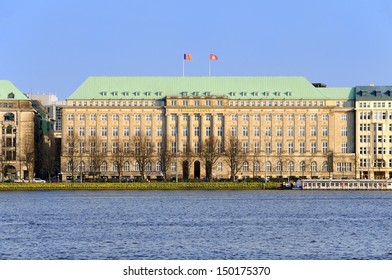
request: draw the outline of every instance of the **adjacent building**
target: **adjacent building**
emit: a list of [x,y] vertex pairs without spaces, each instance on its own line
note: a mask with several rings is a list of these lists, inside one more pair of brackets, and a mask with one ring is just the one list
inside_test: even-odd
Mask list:
[[0,80],[0,122],[1,128],[0,132],[1,137],[0,148],[0,181],[23,179],[31,179],[34,175],[34,156],[36,152],[35,145],[35,111],[30,100],[17,88],[11,82],[4,80]]

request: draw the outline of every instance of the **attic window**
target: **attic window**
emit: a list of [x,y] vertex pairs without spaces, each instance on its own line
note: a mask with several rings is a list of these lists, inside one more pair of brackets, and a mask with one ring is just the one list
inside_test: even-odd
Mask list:
[[147,96],[151,96],[151,92],[145,92],[146,97]]
[[292,96],[292,92],[290,91],[289,90],[286,94],[288,95],[286,96]]
[[140,96],[140,92],[134,92],[135,97],[136,96]]
[[118,92],[114,91],[116,92],[112,92],[113,97],[114,96],[118,96]]
[[184,92],[181,92],[181,96],[187,96],[188,93],[186,91],[182,91]]
[[280,92],[275,92],[276,97],[277,96],[280,96]]
[[103,96],[106,96],[108,94],[106,93],[108,92],[105,91],[101,92],[102,97]]
[[246,96],[247,94],[247,92],[241,92],[242,97],[243,96]]
[[162,96],[162,92],[156,92],[157,97],[158,96]]
[[129,92],[123,92],[124,97],[125,96],[129,96]]
[[255,96],[258,96],[258,92],[253,92],[254,97]]
[[15,97],[14,93],[12,92],[10,93],[9,93],[7,97],[10,99],[14,99]]
[[208,91],[206,92],[205,93],[206,96],[210,96],[210,92]]
[[193,92],[194,97],[195,96],[198,96],[199,94],[199,92]]
[[267,91],[265,92],[264,93],[265,96],[269,96],[269,92]]

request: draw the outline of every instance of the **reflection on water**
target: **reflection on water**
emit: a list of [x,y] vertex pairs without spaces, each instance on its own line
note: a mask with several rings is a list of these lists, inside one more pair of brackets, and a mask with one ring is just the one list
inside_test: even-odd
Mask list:
[[392,226],[392,192],[355,192],[269,191],[51,191],[47,192],[0,192],[0,203],[2,214],[0,218],[0,259],[6,259],[392,259],[392,243],[389,230]]

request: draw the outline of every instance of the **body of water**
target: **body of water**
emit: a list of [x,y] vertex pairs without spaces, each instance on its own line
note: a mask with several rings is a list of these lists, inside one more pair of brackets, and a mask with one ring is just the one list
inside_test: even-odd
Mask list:
[[180,259],[323,259],[392,259],[392,192],[349,191],[127,191],[27,191],[23,192],[0,192],[0,259]]

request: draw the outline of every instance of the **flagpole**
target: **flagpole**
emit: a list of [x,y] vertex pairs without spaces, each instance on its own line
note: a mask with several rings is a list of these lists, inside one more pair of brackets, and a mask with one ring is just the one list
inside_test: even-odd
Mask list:
[[183,77],[184,75],[184,69],[185,61],[184,63],[185,59],[183,58],[182,64],[183,66],[183,70],[182,68],[183,72]]
[[210,77],[211,74],[211,70],[210,63],[211,60],[209,58],[209,73],[208,71]]

